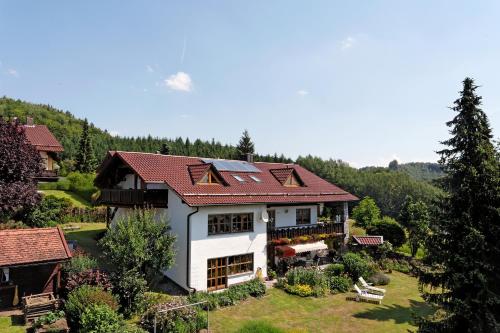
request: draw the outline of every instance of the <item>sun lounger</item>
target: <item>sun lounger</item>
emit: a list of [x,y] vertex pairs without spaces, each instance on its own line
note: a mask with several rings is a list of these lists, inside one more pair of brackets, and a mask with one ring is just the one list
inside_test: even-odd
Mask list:
[[381,304],[382,301],[384,296],[380,295],[372,294],[365,290],[361,290],[355,283],[354,287],[357,293],[356,301],[357,300],[358,301],[365,300],[363,301],[375,302],[379,304]]
[[382,295],[385,295],[386,291],[385,289],[374,287],[368,284],[363,278],[364,277],[359,277],[359,280],[363,288],[367,289],[368,292]]

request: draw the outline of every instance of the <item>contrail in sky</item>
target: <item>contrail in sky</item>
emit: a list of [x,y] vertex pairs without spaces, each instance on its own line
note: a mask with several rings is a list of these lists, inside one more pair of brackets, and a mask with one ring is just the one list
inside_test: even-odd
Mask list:
[[187,44],[187,39],[188,38],[184,37],[183,47],[181,55],[181,66],[184,62],[185,55]]

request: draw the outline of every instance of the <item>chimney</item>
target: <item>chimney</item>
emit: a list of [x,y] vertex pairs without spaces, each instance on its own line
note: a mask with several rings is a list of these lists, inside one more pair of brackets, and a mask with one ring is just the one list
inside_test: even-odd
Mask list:
[[253,163],[254,159],[253,157],[255,156],[251,153],[247,153],[246,156],[246,158],[247,162],[252,163]]
[[27,117],[26,120],[26,125],[31,126],[35,125],[34,124],[33,119],[32,117]]

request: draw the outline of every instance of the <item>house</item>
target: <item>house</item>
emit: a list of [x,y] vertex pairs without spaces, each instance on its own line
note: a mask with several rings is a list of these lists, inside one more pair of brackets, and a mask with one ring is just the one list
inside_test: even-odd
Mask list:
[[33,118],[27,117],[27,124],[23,126],[27,139],[38,151],[43,161],[44,170],[41,175],[37,179],[41,181],[58,181],[58,171],[59,167],[56,162],[59,160],[58,153],[65,151],[62,146],[50,131],[45,125],[35,125],[33,122]]
[[62,231],[58,226],[54,228],[14,229],[0,230],[0,308],[9,308],[18,305],[22,297],[36,294],[52,292],[57,295],[61,281],[61,264],[71,259],[71,254]]
[[[357,200],[355,196],[320,178],[299,165],[291,164],[239,161],[118,151],[109,153],[98,170],[95,183],[101,190],[100,203],[108,206],[110,223],[138,206],[152,206],[157,208],[157,214],[167,216],[172,232],[177,235],[175,265],[164,274],[184,289],[192,291],[215,290],[225,288],[232,284],[243,282],[259,275],[266,276],[268,263],[273,264],[275,255],[273,241],[307,235],[332,235],[347,239],[348,203]],[[327,206],[334,212],[333,219],[330,223],[318,223],[318,217]],[[321,239],[314,245],[314,249],[323,248]]]

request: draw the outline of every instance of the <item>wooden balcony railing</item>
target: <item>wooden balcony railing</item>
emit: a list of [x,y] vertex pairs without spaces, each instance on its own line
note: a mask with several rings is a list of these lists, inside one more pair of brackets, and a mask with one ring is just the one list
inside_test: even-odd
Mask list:
[[309,225],[299,226],[279,227],[268,230],[268,239],[269,241],[281,238],[292,238],[300,236],[308,235],[325,234],[344,234],[344,223],[340,222],[331,222],[327,223],[321,223]]
[[97,201],[99,204],[117,207],[149,206],[159,208],[166,208],[168,205],[168,190],[164,189],[151,189],[147,190],[137,189],[130,189],[126,190],[122,189],[101,189],[101,193],[99,198]]

